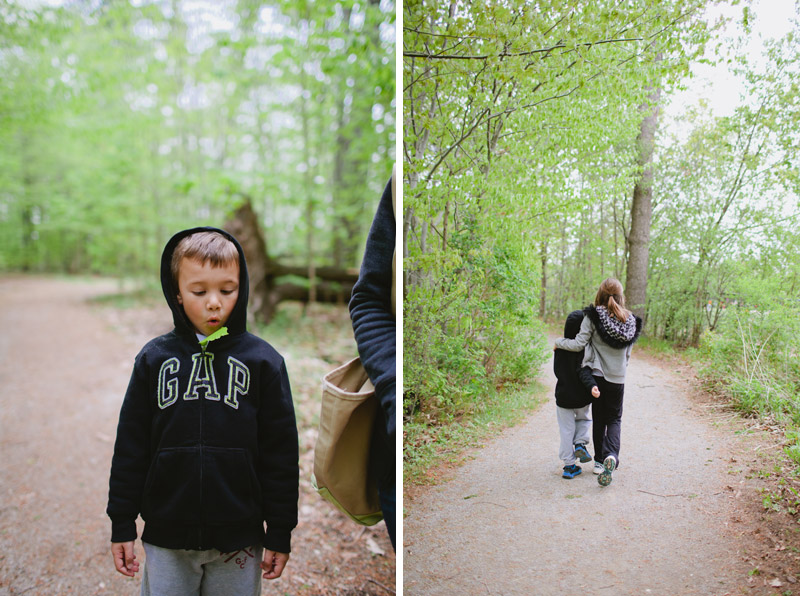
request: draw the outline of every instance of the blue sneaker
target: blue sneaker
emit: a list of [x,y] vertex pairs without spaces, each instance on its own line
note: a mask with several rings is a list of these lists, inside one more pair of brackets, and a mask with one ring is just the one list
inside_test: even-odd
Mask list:
[[598,477],[598,483],[602,486],[608,486],[612,481],[612,472],[616,469],[617,461],[614,455],[610,455],[606,457],[603,463],[603,469],[602,473]]
[[571,479],[578,475],[582,473],[582,468],[575,464],[564,466],[562,476],[564,478]]
[[575,444],[574,447],[574,453],[575,457],[579,459],[583,463],[590,462],[592,458],[584,444]]

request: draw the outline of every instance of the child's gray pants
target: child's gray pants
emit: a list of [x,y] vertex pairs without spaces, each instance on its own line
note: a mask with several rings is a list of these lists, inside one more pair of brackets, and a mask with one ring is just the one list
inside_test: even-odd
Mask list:
[[260,567],[263,551],[261,546],[248,548],[232,553],[222,553],[217,550],[206,550],[202,551],[167,549],[143,543],[146,557],[141,587],[141,596],[258,596],[261,592],[261,571]]
[[588,405],[582,408],[576,408],[572,409],[557,407],[557,417],[560,434],[560,441],[559,456],[566,466],[575,464],[576,460],[574,453],[574,444],[581,444],[588,445],[590,440],[592,420],[589,413],[591,405]]

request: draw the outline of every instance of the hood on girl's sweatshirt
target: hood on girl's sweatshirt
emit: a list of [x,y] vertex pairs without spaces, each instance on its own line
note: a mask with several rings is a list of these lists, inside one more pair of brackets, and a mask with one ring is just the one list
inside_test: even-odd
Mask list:
[[584,309],[584,314],[589,317],[597,330],[602,340],[611,347],[618,349],[624,348],[634,343],[638,340],[642,330],[642,319],[632,313],[624,322],[616,318],[604,306],[596,306],[590,305]]
[[182,306],[177,299],[178,289],[172,279],[171,266],[172,257],[178,243],[184,238],[197,232],[216,232],[222,235],[233,243],[239,253],[239,287],[237,301],[225,324],[229,334],[234,335],[246,332],[247,310],[249,291],[249,278],[243,249],[236,239],[229,233],[221,229],[210,227],[197,227],[178,232],[168,241],[163,252],[161,260],[161,279],[162,289],[167,302],[173,314],[173,320],[177,334],[195,336],[196,331],[187,316]]

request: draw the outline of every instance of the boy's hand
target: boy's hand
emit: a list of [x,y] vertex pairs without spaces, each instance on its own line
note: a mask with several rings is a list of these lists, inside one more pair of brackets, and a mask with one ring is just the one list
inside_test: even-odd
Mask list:
[[134,541],[120,543],[112,543],[111,549],[114,560],[115,567],[118,572],[129,577],[134,577],[135,573],[139,571],[139,564],[134,553]]
[[600,390],[599,389],[596,385],[592,387],[591,392],[592,396],[595,398],[599,398],[600,394]]
[[261,568],[265,572],[262,577],[265,579],[276,579],[280,577],[289,559],[290,555],[287,553],[281,553],[265,549],[263,555],[263,560],[261,564]]

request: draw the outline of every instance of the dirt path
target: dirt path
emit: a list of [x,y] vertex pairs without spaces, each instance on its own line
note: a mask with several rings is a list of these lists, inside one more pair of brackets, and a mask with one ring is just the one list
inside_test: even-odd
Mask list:
[[545,367],[548,399],[523,425],[513,428],[476,453],[473,459],[457,470],[452,481],[422,492],[419,497],[405,503],[404,542],[404,592],[407,596],[447,594],[626,595],[715,595],[749,593],[748,566],[742,558],[741,521],[734,515],[738,490],[729,447],[730,435],[711,424],[707,411],[687,398],[688,382],[659,364],[634,355],[627,374],[622,433],[621,467],[608,488],[600,488],[589,464],[583,464],[583,474],[571,480],[561,479],[551,360]]
[[[116,573],[109,553],[110,523],[105,514],[109,471],[118,414],[135,354],[147,339],[172,327],[167,307],[119,312],[87,303],[89,298],[119,290],[109,281],[76,281],[52,278],[8,277],[0,279],[0,451],[0,594],[53,595],[138,595],[140,578],[130,580]],[[282,579],[264,584],[262,594],[388,594],[394,587],[394,558],[383,524],[365,530],[351,523],[312,493],[309,480],[316,429],[311,424],[301,427],[301,479],[300,524],[294,534],[292,558]],[[320,371],[331,366],[316,356],[286,357],[298,409],[314,409]],[[143,561],[144,552],[137,540],[137,556]]]

